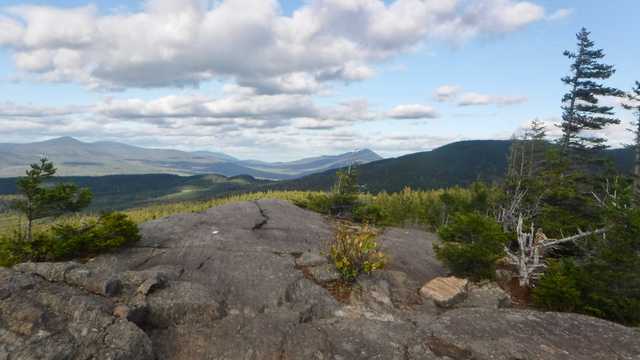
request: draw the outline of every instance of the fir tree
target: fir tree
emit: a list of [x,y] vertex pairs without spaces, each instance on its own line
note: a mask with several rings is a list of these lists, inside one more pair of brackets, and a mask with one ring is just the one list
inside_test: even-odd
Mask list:
[[30,169],[26,171],[26,176],[18,179],[17,184],[19,193],[23,197],[15,203],[15,207],[27,217],[27,240],[32,241],[32,233],[33,221],[42,218],[59,215],[68,212],[78,211],[88,206],[92,198],[91,192],[87,189],[83,188],[81,189],[72,184],[58,184],[54,186],[45,186],[47,181],[51,179],[56,173],[56,169],[53,164],[45,158],[42,158],[39,163],[31,164]]
[[563,111],[561,127],[563,134],[561,141],[562,151],[565,155],[571,149],[580,151],[606,149],[605,139],[594,134],[585,134],[584,131],[595,131],[604,129],[608,125],[617,124],[621,121],[614,116],[613,107],[600,105],[598,98],[604,96],[622,96],[622,92],[617,89],[603,85],[598,81],[609,79],[615,72],[614,66],[604,64],[598,61],[605,57],[603,50],[594,48],[595,44],[590,38],[590,33],[584,27],[577,35],[577,52],[565,51],[564,55],[573,61],[570,74],[561,80],[570,87],[570,91],[563,96]]

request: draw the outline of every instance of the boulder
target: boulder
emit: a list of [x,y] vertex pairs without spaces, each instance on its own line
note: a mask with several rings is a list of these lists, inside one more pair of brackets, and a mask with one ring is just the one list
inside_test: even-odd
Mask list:
[[445,308],[451,307],[461,302],[467,298],[468,292],[468,280],[455,277],[438,277],[426,283],[420,290],[420,294],[426,298],[433,300],[436,305]]

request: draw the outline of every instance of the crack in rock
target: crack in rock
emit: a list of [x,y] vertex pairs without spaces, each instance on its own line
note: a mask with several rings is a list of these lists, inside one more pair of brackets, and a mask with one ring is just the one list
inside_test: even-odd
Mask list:
[[206,263],[206,262],[210,261],[213,257],[213,255],[211,255],[201,262],[199,264],[196,269],[199,270],[203,268]]
[[143,261],[132,267],[134,269],[139,269],[146,265],[148,263],[153,259],[159,256],[161,256],[167,253],[168,252],[167,250],[156,253],[155,252],[156,249],[154,249],[150,252],[152,253]]
[[266,213],[266,212],[260,205],[258,201],[254,201],[254,203],[258,209],[262,218],[262,220],[258,222],[253,226],[252,230],[258,230],[260,229],[267,224],[270,218],[269,217]]

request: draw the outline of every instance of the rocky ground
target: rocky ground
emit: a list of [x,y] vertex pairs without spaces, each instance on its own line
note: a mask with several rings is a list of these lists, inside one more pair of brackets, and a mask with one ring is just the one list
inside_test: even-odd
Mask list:
[[[447,273],[432,255],[434,235],[415,230],[387,229],[378,239],[392,260],[387,269],[359,279],[351,291],[339,285],[335,271],[322,255],[333,233],[332,223],[323,217],[280,201],[260,201],[227,205],[196,214],[184,214],[143,224],[143,239],[135,246],[85,262],[21,264],[11,269],[0,269],[0,359],[385,359],[640,359],[640,336],[635,331],[613,323],[584,316],[510,309],[507,296],[493,285],[466,285],[456,281],[452,287],[438,279]],[[428,295],[434,291],[458,291],[464,286],[464,296],[438,299],[439,306]],[[421,286],[436,278],[429,288]]]

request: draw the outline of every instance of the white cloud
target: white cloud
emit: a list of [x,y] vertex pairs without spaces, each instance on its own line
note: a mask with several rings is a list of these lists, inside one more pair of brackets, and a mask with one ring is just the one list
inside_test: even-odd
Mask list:
[[398,119],[414,119],[437,118],[439,115],[433,107],[425,105],[417,104],[408,104],[404,105],[399,105],[390,110],[386,115],[391,118]]
[[456,103],[460,106],[478,106],[493,105],[504,106],[520,104],[525,102],[528,100],[527,97],[521,96],[499,96],[483,94],[472,92],[462,94],[460,100]]
[[86,111],[83,107],[73,106],[57,108],[55,107],[48,107],[16,104],[12,102],[0,102],[0,117],[20,119],[25,118],[49,118],[59,116],[64,116],[74,114],[82,113]]
[[574,11],[573,9],[567,8],[561,8],[546,16],[547,21],[555,21],[564,19],[572,15]]
[[438,101],[442,102],[449,101],[457,97],[459,93],[462,89],[460,86],[454,85],[442,85],[435,90],[434,94],[434,98]]
[[315,116],[319,111],[309,96],[301,95],[252,95],[248,96],[240,95],[230,96],[216,99],[212,99],[202,96],[167,96],[148,101],[138,99],[108,100],[97,105],[95,109],[97,113],[113,118],[127,119],[164,118],[248,118],[268,120],[273,119],[277,120],[305,116]]
[[277,0],[223,0],[209,3],[197,0],[148,0],[142,10],[107,14],[100,14],[94,5],[72,8],[37,6],[17,6],[0,9],[0,45],[12,49],[17,69],[45,81],[73,82],[96,88],[194,86],[214,78],[231,78],[262,93],[310,93],[322,88],[321,83],[332,81],[359,81],[375,75],[374,64],[417,46],[422,42],[434,38],[464,41],[479,35],[500,34],[517,30],[544,17],[544,9],[530,2],[511,0],[477,0],[472,2],[451,0],[396,0],[388,4],[380,0],[310,0],[289,16],[283,14]]
[[462,87],[457,85],[443,85],[434,90],[434,98],[441,102],[451,102],[455,100],[457,105],[462,107],[469,106],[484,106],[489,105],[506,106],[519,104],[527,102],[528,98],[524,96],[503,96],[486,94],[474,92],[464,92]]

